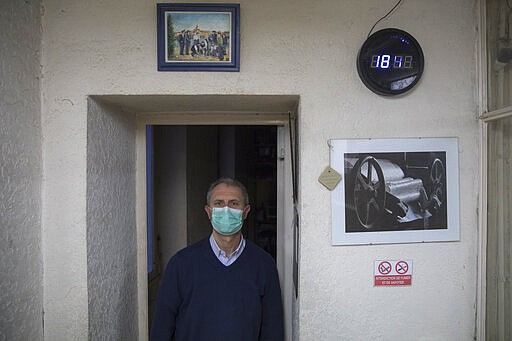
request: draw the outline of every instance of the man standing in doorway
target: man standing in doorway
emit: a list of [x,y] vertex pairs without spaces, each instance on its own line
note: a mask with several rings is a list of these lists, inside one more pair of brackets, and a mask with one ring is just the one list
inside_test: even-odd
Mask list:
[[168,263],[158,294],[155,315],[150,336],[152,341],[169,340],[192,340],[196,341],[209,340],[236,341],[277,340],[282,341],[284,337],[283,312],[280,286],[275,262],[269,254],[244,237],[241,232],[242,225],[250,210],[249,199],[245,186],[236,180],[222,177],[210,185],[207,194],[207,204],[204,208],[213,226],[211,237],[202,240],[176,253]]

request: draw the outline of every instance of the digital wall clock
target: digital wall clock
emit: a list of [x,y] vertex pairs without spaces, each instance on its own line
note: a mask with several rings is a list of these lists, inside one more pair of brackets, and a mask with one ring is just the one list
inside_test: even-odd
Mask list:
[[387,96],[391,96],[401,94],[406,92],[413,88],[419,81],[423,72],[424,62],[424,58],[422,50],[416,39],[406,32],[402,30],[394,28],[387,28],[376,32],[369,36],[363,44],[359,51],[357,58],[357,70],[360,77],[364,84],[372,91],[380,95]]

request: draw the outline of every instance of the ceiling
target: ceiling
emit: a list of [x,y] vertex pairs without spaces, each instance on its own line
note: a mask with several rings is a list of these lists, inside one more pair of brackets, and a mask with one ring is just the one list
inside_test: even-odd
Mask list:
[[94,100],[119,107],[121,110],[138,114],[180,114],[195,113],[199,114],[216,113],[232,114],[237,113],[241,114],[245,113],[250,114],[295,114],[297,110],[299,101],[299,95],[215,95],[209,94],[207,95],[105,95],[89,96]]

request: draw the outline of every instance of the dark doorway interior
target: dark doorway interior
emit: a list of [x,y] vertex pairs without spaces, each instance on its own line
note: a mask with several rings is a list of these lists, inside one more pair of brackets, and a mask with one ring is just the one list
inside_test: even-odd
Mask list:
[[208,185],[217,178],[223,176],[235,177],[246,185],[250,196],[251,212],[244,225],[243,232],[244,237],[256,243],[276,258],[276,233],[277,151],[277,126],[213,126],[188,125],[190,126],[152,126],[152,134],[148,134],[148,145],[152,145],[152,150],[148,150],[148,173],[153,187],[148,201],[154,203],[148,206],[148,216],[154,225],[148,232],[148,280],[149,326],[151,326],[152,309],[161,276],[169,259],[178,250],[208,236],[211,232],[211,226],[203,209]]

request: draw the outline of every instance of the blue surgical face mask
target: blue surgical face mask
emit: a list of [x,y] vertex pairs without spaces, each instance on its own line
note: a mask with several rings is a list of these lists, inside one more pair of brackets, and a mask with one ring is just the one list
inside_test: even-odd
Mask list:
[[212,208],[211,221],[213,228],[220,234],[228,236],[236,233],[242,228],[243,222],[242,216],[244,211],[235,209],[226,206],[221,208]]

